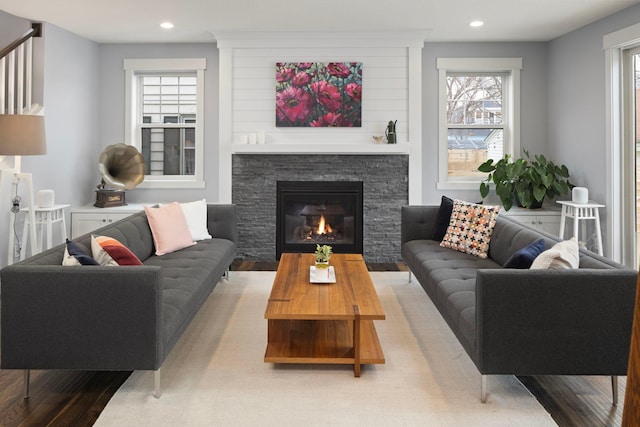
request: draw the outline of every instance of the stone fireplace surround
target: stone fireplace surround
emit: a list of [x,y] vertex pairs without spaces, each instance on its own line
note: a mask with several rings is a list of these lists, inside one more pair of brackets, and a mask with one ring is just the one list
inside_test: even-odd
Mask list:
[[363,181],[363,201],[363,254],[366,261],[375,263],[399,261],[400,257],[400,207],[408,203],[408,183],[409,155],[375,155],[263,154],[233,154],[232,159],[232,201],[238,208],[238,259],[254,261],[276,261],[276,181]]

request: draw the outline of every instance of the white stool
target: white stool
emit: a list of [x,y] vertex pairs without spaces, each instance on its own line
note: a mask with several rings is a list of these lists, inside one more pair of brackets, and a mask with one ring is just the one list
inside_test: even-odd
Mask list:
[[[44,236],[42,227],[46,225],[47,240],[45,249],[49,249],[53,247],[52,230],[54,223],[60,223],[62,243],[66,241],[67,236],[64,209],[71,205],[66,204],[64,205],[55,205],[51,207],[43,208],[38,207],[34,208],[36,231],[36,236],[37,248],[31,248],[31,255],[38,254],[41,250]],[[27,214],[25,218],[23,230],[23,250],[20,251],[20,259],[25,259],[29,230],[29,218]],[[30,208],[24,208],[20,210],[28,212]]]
[[567,217],[573,219],[573,236],[578,240],[579,229],[578,225],[580,220],[586,220],[590,219],[595,220],[595,226],[597,239],[598,253],[603,256],[603,250],[599,214],[599,208],[606,206],[590,201],[585,204],[581,204],[570,201],[556,201],[562,205],[562,209],[559,236],[564,240],[565,221]]

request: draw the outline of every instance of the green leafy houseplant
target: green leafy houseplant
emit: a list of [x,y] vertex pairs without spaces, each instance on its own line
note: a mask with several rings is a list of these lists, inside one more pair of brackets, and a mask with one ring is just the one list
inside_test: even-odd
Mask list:
[[316,263],[328,263],[332,253],[332,247],[327,245],[322,245],[321,247],[318,243],[316,246],[315,257]]
[[526,208],[540,207],[544,198],[552,199],[557,196],[567,194],[572,186],[569,181],[569,171],[565,165],[559,166],[548,160],[542,155],[536,155],[532,160],[528,152],[524,150],[525,157],[512,160],[511,156],[507,154],[495,163],[493,159],[489,159],[477,167],[479,171],[488,173],[487,177],[480,185],[480,193],[483,199],[488,195],[490,188],[489,184],[494,182],[496,193],[502,202],[504,209],[508,211],[514,205],[514,200],[519,201],[520,205]]

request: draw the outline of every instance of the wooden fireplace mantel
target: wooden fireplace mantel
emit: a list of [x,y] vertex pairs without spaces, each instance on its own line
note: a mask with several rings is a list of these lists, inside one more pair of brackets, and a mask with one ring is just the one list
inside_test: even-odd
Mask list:
[[393,144],[304,144],[233,144],[230,151],[234,154],[308,154],[331,155],[339,154],[346,155],[410,155],[410,144],[406,143]]

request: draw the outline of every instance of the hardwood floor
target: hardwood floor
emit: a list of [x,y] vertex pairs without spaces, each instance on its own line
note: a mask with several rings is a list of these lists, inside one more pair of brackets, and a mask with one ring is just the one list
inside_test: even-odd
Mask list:
[[619,394],[617,407],[612,405],[612,393],[610,377],[590,376],[517,376],[520,381],[537,399],[548,412],[559,426],[576,427],[584,427],[621,426],[626,382],[626,377],[618,377]]
[[30,396],[27,400],[23,398],[23,371],[0,370],[0,426],[92,426],[112,396],[132,372],[59,371],[31,371]]
[[[22,371],[0,370],[0,426],[69,426],[80,427],[93,425],[95,421],[112,396],[131,373],[127,372],[61,371],[32,371],[31,376],[30,398],[25,400],[22,396],[23,388]],[[619,406],[612,406],[611,382],[609,377],[573,376],[522,376],[518,378],[548,411],[559,426],[580,427],[621,426],[626,377],[619,377]],[[239,262],[232,265],[232,270],[275,270],[276,263]],[[406,271],[404,264],[368,264],[369,271]]]

